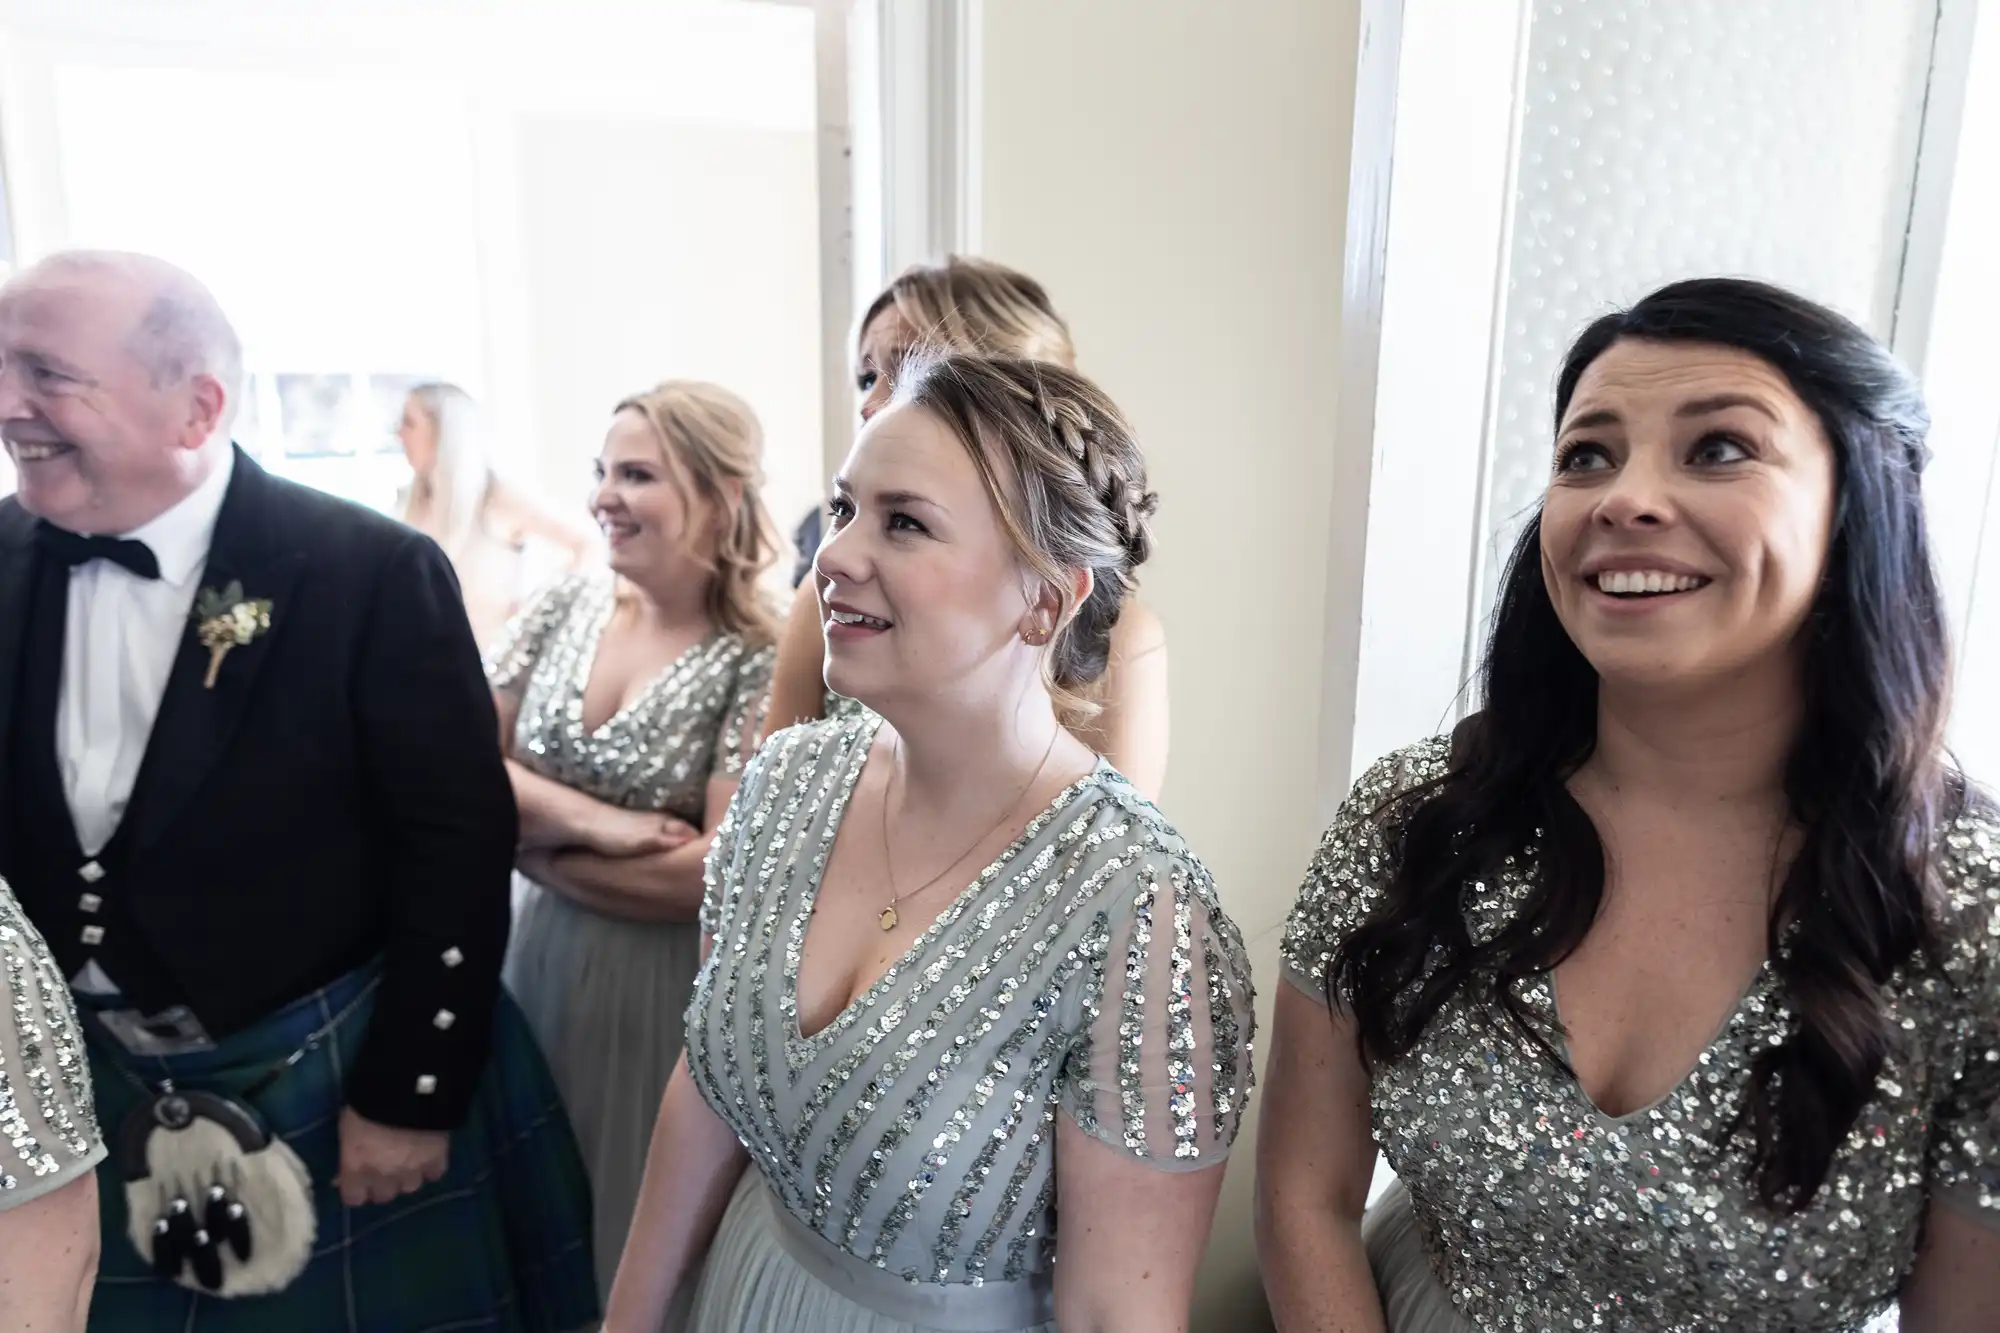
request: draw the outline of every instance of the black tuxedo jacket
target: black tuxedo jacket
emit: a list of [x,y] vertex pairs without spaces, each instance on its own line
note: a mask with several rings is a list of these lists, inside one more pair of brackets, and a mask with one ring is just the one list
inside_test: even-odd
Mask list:
[[451,567],[430,539],[369,511],[272,477],[239,451],[199,586],[219,590],[233,581],[272,605],[269,631],[225,656],[213,689],[203,686],[210,656],[189,620],[121,827],[94,861],[79,851],[56,763],[55,728],[69,572],[34,543],[35,520],[11,498],[0,505],[0,869],[69,976],[95,958],[134,1006],[150,1013],[185,1004],[217,1039],[241,1030],[374,958],[383,959],[383,981],[348,1084],[348,1102],[365,1117],[394,1126],[448,1130],[462,1121],[485,1063],[508,929],[517,815],[497,738],[497,718]]

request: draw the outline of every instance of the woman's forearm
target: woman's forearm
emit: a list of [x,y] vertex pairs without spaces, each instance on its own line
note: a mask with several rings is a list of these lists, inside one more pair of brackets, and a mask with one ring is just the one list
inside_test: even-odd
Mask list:
[[99,1260],[98,1193],[95,1173],[79,1177],[60,1189],[0,1214],[0,1326],[14,1333],[83,1333]]
[[678,1287],[698,1270],[748,1159],[738,1140],[695,1090],[683,1055],[663,1096],[646,1163],[640,1195],[611,1294],[603,1333],[655,1333]]
[[1327,1211],[1301,1207],[1260,1229],[1260,1265],[1273,1320],[1279,1333],[1386,1333],[1386,1323],[1357,1220],[1344,1218]]
[[605,820],[631,817],[635,814],[533,772],[514,759],[506,761],[520,817],[520,844],[523,848],[597,846]]
[[636,921],[683,922],[697,919],[704,891],[704,862],[713,837],[697,837],[669,851],[617,858],[588,850],[564,850],[523,858],[522,869],[532,879],[603,914]]

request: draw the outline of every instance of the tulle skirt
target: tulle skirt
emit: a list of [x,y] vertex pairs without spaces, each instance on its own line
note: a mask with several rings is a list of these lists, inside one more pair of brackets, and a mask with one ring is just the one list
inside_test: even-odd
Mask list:
[[635,1208],[661,1096],[683,1049],[685,1011],[699,964],[699,928],[693,923],[635,923],[602,916],[516,875],[514,931],[504,976],[545,1054],[581,1148],[593,1191],[595,1256],[601,1292],[607,1299]]

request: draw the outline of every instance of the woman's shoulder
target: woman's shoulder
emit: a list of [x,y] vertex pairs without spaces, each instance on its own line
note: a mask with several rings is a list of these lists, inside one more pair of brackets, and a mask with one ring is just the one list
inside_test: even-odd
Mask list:
[[615,577],[607,568],[591,568],[566,573],[545,584],[529,598],[523,614],[531,614],[538,611],[544,615],[553,615],[565,612],[587,597],[609,595],[615,591]]
[[1448,770],[1453,741],[1450,734],[1440,734],[1388,753],[1370,764],[1352,785],[1325,837],[1329,843],[1339,834],[1363,826],[1385,828],[1406,820],[1410,809],[1408,799],[1435,786]]
[[1447,773],[1451,749],[1451,736],[1439,735],[1395,751],[1373,762],[1354,783],[1324,835],[1305,875],[1280,944],[1286,976],[1311,994],[1326,995],[1329,971],[1340,944],[1374,911],[1388,887],[1397,832],[1421,799]]
[[1146,604],[1135,597],[1125,603],[1110,635],[1113,659],[1120,661],[1129,661],[1164,647],[1166,642],[1165,628],[1158,615]]
[[754,674],[768,678],[777,657],[777,644],[771,640],[759,641],[735,631],[725,631],[716,638],[716,650],[728,659],[739,674]]
[[782,728],[762,740],[746,768],[743,786],[747,793],[754,787],[759,793],[779,788],[791,788],[816,783],[830,771],[852,765],[872,741],[881,718],[870,713],[809,721]]
[[1218,920],[1224,919],[1212,873],[1169,818],[1110,764],[1101,762],[1095,771],[1076,782],[1053,802],[1028,840],[1028,851],[1055,850],[1052,862],[1083,883],[1115,917],[1140,909],[1150,896],[1136,891],[1141,886],[1169,885]]
[[2000,1002],[2000,808],[1979,788],[1968,786],[1959,812],[1939,829],[1934,860],[1939,890],[1936,909],[1944,968],[1984,993],[1987,1000]]
[[510,619],[496,640],[488,647],[484,657],[489,683],[498,690],[514,690],[522,688],[551,639],[589,596],[609,596],[611,590],[610,577],[607,571],[582,571],[564,576],[538,589]]

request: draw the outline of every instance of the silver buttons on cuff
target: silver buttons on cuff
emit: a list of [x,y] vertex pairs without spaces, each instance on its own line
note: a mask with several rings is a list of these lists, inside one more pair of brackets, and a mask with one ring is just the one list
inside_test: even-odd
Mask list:
[[81,895],[78,901],[78,907],[84,914],[95,914],[100,910],[103,901],[100,895],[87,892]]
[[456,1020],[455,1014],[447,1009],[439,1009],[433,1019],[433,1026],[440,1031],[449,1030],[454,1024]]
[[451,946],[445,950],[441,956],[444,967],[455,969],[464,962],[464,956],[461,950],[456,946]]
[[102,926],[94,925],[86,925],[81,932],[81,941],[86,945],[94,946],[100,944],[106,932]]
[[423,1096],[427,1096],[435,1093],[438,1081],[435,1075],[424,1074],[418,1077],[416,1081],[416,1094]]

